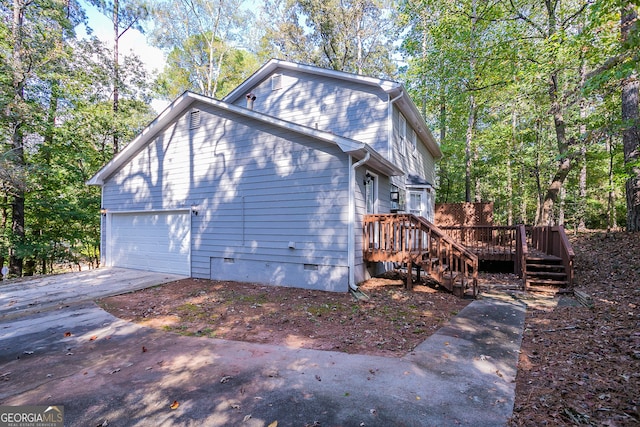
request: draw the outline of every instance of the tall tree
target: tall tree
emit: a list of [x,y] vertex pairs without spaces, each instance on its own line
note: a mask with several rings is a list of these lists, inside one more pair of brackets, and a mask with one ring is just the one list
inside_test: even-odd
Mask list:
[[[220,97],[219,88],[223,81],[231,77],[230,70],[234,70],[239,60],[242,64],[244,58],[239,50],[240,36],[255,21],[251,12],[242,7],[242,0],[219,0],[214,2],[205,0],[185,0],[171,1],[165,0],[154,5],[152,12],[155,21],[151,37],[152,43],[168,53],[168,66],[160,80],[161,91],[167,89],[166,82],[182,82],[181,88],[194,90],[211,97]],[[251,61],[247,59],[247,67],[252,66]]]
[[[622,112],[623,130],[622,135],[624,150],[624,159],[629,171],[629,177],[626,183],[627,222],[627,231],[640,232],[640,131],[639,94],[640,83],[639,79],[637,62],[622,82]],[[637,7],[630,2],[624,1],[621,8],[620,17],[621,41],[624,50],[637,49],[640,42]]]
[[76,2],[59,0],[38,1],[14,0],[0,3],[0,12],[3,16],[1,33],[7,36],[4,43],[8,54],[0,56],[1,66],[5,78],[0,81],[6,102],[3,114],[3,122],[5,126],[2,160],[4,170],[2,178],[7,197],[11,199],[11,241],[9,251],[9,264],[10,274],[16,276],[22,275],[23,265],[23,255],[20,250],[25,238],[25,194],[28,190],[28,163],[26,147],[32,144],[38,129],[40,113],[47,108],[43,106],[42,83],[45,75],[64,53],[64,39],[73,34],[73,24],[82,17]]
[[121,84],[120,67],[119,42],[123,35],[129,30],[133,28],[142,31],[142,21],[148,16],[148,7],[144,0],[88,0],[93,4],[104,14],[111,19],[113,26],[113,74],[112,78],[113,90],[113,145],[115,154],[120,151],[120,136],[119,115],[120,93]]
[[[388,0],[289,0],[285,2],[276,0],[267,3],[277,8],[269,13],[275,19],[269,25],[261,46],[265,49],[260,55],[293,60],[337,70],[372,76],[389,77],[395,75],[396,67],[391,58],[393,50],[392,43],[395,39],[393,20],[394,9]],[[286,51],[293,47],[292,53]]]
[[[208,48],[210,34],[199,34],[190,37],[179,46],[174,47],[168,54],[165,67],[156,80],[156,92],[161,96],[171,100],[188,90],[218,98],[223,97],[248,77],[259,67],[256,55],[243,49],[230,48],[221,41],[214,44],[213,51]],[[211,80],[211,65],[210,58],[224,51],[222,61],[217,67],[214,80]]]

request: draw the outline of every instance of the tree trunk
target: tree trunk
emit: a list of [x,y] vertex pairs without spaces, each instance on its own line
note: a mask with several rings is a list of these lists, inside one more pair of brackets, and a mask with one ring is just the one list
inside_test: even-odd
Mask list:
[[[627,213],[626,224],[627,231],[636,232],[640,231],[640,163],[640,125],[638,97],[640,84],[636,70],[622,82],[622,110],[623,130],[622,134],[625,166],[628,168],[630,175],[625,184]],[[622,44],[626,43],[632,27],[636,25],[638,16],[634,5],[626,4],[621,11],[621,34]]]
[[[440,112],[439,116],[440,132],[440,143],[441,147],[445,142],[446,138],[446,120],[447,116],[446,103],[446,98],[443,92],[440,97]],[[427,116],[422,116],[425,117]]]
[[113,138],[114,154],[119,153],[119,122],[118,118],[119,110],[119,48],[119,0],[114,0],[113,7],[113,19],[114,41],[114,55],[113,62],[114,60],[113,101],[114,127],[113,132]]
[[566,204],[566,188],[562,186],[560,193],[560,201],[558,211],[558,222],[557,220],[558,225],[560,225],[564,226],[565,224],[565,218],[566,214],[565,210]]
[[[9,114],[11,119],[13,128],[11,156],[12,161],[19,166],[24,166],[25,162],[23,146],[24,132],[23,128],[24,122],[20,109],[24,103],[24,86],[26,77],[23,70],[23,49],[22,42],[25,10],[27,6],[22,0],[13,0],[12,42],[13,90],[13,104],[10,108]],[[22,275],[23,259],[16,247],[24,241],[24,212],[25,206],[24,191],[19,184],[14,190],[14,196],[11,204],[12,210],[12,227],[13,241],[9,250],[9,275],[18,277]]]
[[474,120],[475,116],[475,99],[473,94],[471,94],[469,99],[470,103],[468,119],[468,124],[466,133],[465,150],[465,200],[468,204],[472,200],[471,193],[471,182],[472,162],[471,145],[473,137],[473,130],[475,126]]
[[607,219],[607,231],[617,228],[616,220],[615,207],[614,175],[614,153],[613,140],[610,134],[607,137],[607,151],[609,155],[608,174],[608,186]]
[[[470,91],[469,100],[469,111],[465,147],[465,200],[467,203],[471,202],[471,179],[472,165],[471,148],[475,124],[476,110],[475,95]],[[477,0],[472,0],[471,30],[470,45],[469,47],[470,51],[469,65],[470,71],[470,83],[468,89],[474,84],[475,76],[476,59],[475,54],[475,32],[477,21]]]
[[507,226],[513,226],[513,189],[512,166],[511,157],[513,149],[516,145],[517,138],[516,135],[517,118],[515,105],[514,103],[512,111],[512,138],[507,144],[506,178],[507,178],[506,188],[507,196]]
[[[580,156],[580,162],[581,166],[579,174],[579,197],[577,209],[577,229],[581,231],[586,229],[585,219],[586,215],[587,197],[587,161],[586,157],[587,149],[585,139],[587,128],[586,124],[588,105],[586,98],[581,95],[580,104],[580,121],[579,132],[581,137]],[[581,63],[580,74],[580,84],[581,88],[584,88],[586,77],[586,61],[583,59]]]
[[[557,170],[550,184],[547,188],[538,216],[537,225],[541,226],[546,225],[550,225],[553,221],[553,207],[558,198],[561,189],[565,180],[573,165],[572,156],[569,152],[569,147],[574,143],[574,139],[567,139],[566,132],[566,126],[559,94],[559,70],[554,70],[549,77],[548,86],[548,91],[550,102],[550,111],[553,117],[557,145],[559,157],[558,166]],[[545,0],[548,16],[548,38],[551,39],[557,33],[557,19],[556,14],[557,0]]]

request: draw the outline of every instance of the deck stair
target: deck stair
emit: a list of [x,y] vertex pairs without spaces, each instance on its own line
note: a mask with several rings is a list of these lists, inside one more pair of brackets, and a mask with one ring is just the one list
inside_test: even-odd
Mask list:
[[525,287],[530,290],[534,290],[540,287],[545,287],[564,288],[568,286],[568,279],[563,262],[562,258],[556,256],[543,254],[544,255],[530,255],[526,257],[526,266]]
[[456,295],[463,298],[468,291],[474,298],[477,294],[478,259],[476,255],[424,218],[409,214],[379,214],[364,216],[364,242],[363,252],[364,260],[370,262],[393,262],[405,264],[407,271],[407,280],[406,287],[410,289],[413,285],[414,270],[419,281],[421,271],[425,272],[447,289]]

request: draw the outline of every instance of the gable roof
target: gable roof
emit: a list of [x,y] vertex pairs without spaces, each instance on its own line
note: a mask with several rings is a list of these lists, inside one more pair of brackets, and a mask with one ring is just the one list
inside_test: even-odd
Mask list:
[[389,176],[399,176],[404,175],[403,171],[385,159],[371,147],[364,143],[287,121],[252,110],[191,92],[187,91],[176,99],[133,140],[87,182],[88,185],[103,185],[105,181],[131,159],[156,137],[159,132],[176,119],[185,113],[194,103],[199,102],[214,108],[235,113],[239,115],[314,138],[318,140],[338,146],[345,153],[351,155],[358,160],[363,159],[369,152],[370,158],[367,165]]
[[280,69],[289,70],[341,80],[360,83],[369,86],[378,87],[384,91],[394,103],[412,126],[429,151],[436,160],[443,156],[439,146],[419,111],[411,99],[403,84],[398,82],[339,71],[277,59],[271,59],[225,97],[223,101],[233,103],[242,98],[254,88],[271,75],[275,73]]

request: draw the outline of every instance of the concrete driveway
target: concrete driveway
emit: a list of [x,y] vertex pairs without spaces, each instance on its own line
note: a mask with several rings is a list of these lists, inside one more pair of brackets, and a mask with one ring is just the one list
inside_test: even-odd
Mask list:
[[[114,318],[90,302],[78,302],[65,307],[3,320],[0,327],[0,403],[4,405],[64,405],[66,426],[275,426],[330,426],[443,426],[456,425],[495,426],[504,425],[512,413],[517,362],[524,321],[524,306],[514,301],[487,298],[473,302],[448,324],[403,358],[386,358],[181,336],[145,328]],[[176,410],[169,407],[174,401],[178,404]],[[50,295],[43,289],[41,295]]]
[[185,276],[120,268],[103,268],[92,270],[55,275],[21,279],[5,282],[0,282],[0,322],[28,314],[63,308],[70,305],[93,300],[101,297],[120,294],[185,278]]

